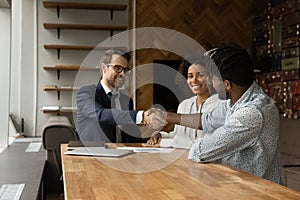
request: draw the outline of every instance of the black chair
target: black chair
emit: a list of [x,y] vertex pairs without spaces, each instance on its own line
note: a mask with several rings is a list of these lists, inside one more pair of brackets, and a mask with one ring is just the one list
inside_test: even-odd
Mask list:
[[51,116],[47,122],[43,130],[43,145],[47,153],[47,162],[45,174],[45,194],[63,194],[62,169],[61,154],[60,145],[64,143],[68,143],[70,141],[75,141],[79,140],[78,135],[74,128],[71,124],[70,120],[65,116]]

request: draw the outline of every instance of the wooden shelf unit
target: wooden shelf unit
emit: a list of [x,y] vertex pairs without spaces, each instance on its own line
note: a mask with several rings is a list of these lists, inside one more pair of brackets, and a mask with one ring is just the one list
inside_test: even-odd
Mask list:
[[[67,2],[59,2],[43,1],[44,8],[55,9],[57,10],[57,18],[60,18],[60,9],[67,9],[90,10],[106,10],[110,11],[110,19],[113,20],[113,11],[127,11],[127,4],[113,4],[91,3]],[[59,23],[43,22],[44,29],[57,29],[57,36],[60,40],[60,35],[62,29],[79,30],[106,31],[110,31],[111,39],[114,31],[124,31],[128,29],[128,26],[120,25],[109,25],[83,24],[79,24],[74,20],[73,23],[65,22]],[[58,59],[60,58],[60,54],[61,50],[89,51],[95,50],[96,51],[105,51],[109,49],[121,49],[125,51],[127,50],[127,47],[109,46],[106,47],[96,46],[65,44],[44,44],[44,49],[49,50],[56,50]],[[77,71],[81,70],[86,71],[98,71],[100,67],[96,66],[58,65],[52,66],[44,66],[44,70],[49,71],[57,71],[58,81],[60,78],[60,70],[69,71]],[[70,109],[59,106],[59,109],[46,109],[42,110],[43,113],[54,114],[60,115],[71,114],[77,111],[76,109]],[[57,92],[58,100],[60,100],[60,92],[69,92],[75,91],[79,88],[70,88],[64,87],[64,88],[52,86],[48,85],[50,86],[45,86],[44,91]],[[107,14],[103,12],[104,15]]]
[[123,31],[127,30],[127,26],[106,25],[102,25],[84,24],[70,24],[52,23],[44,23],[44,28],[47,29],[57,29],[57,34],[59,39],[60,37],[60,33],[61,29],[65,29],[84,30],[108,30],[110,31],[110,35],[112,38],[113,34],[113,31]]
[[59,19],[60,13],[60,9],[79,9],[98,10],[110,10],[111,20],[113,19],[113,11],[116,10],[126,10],[127,6],[128,5],[122,4],[107,4],[89,3],[85,3],[67,2],[54,2],[44,1],[43,4],[45,8],[56,8],[57,10],[57,16]]

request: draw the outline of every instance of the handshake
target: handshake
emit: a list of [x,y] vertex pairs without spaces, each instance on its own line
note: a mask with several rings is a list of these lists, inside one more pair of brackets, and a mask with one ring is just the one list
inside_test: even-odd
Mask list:
[[166,118],[167,113],[164,111],[160,109],[156,108],[152,108],[144,112],[143,115],[143,121],[142,125],[144,125],[156,130],[159,130],[167,124]]

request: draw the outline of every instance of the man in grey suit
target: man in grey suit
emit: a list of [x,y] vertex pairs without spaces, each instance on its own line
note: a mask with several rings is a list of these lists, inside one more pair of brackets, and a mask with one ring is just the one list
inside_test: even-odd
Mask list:
[[77,94],[77,130],[81,141],[94,141],[101,140],[107,142],[142,142],[141,133],[136,125],[145,124],[146,121],[151,121],[146,111],[137,111],[133,110],[133,101],[130,97],[119,91],[119,88],[123,86],[130,72],[129,63],[131,57],[129,53],[118,50],[107,50],[101,58],[100,61],[101,78],[97,85],[90,85],[81,87]]

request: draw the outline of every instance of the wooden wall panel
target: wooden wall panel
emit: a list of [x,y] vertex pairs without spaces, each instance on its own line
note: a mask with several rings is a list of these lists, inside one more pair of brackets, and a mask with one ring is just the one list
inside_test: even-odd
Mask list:
[[[135,15],[136,19],[136,28],[143,27],[162,27],[178,31],[187,35],[195,40],[207,50],[218,44],[232,42],[240,45],[243,47],[247,47],[251,46],[252,34],[252,0],[247,0],[243,1],[239,0],[155,0],[136,0],[136,11]],[[156,50],[139,50],[137,53],[137,67],[145,63],[151,63],[155,59],[175,59],[179,58],[175,55]],[[151,85],[147,85],[137,89],[137,109],[148,109],[152,104],[153,89]],[[143,76],[150,76],[153,74],[137,74],[137,79],[143,79]],[[131,12],[131,17],[135,14]]]

